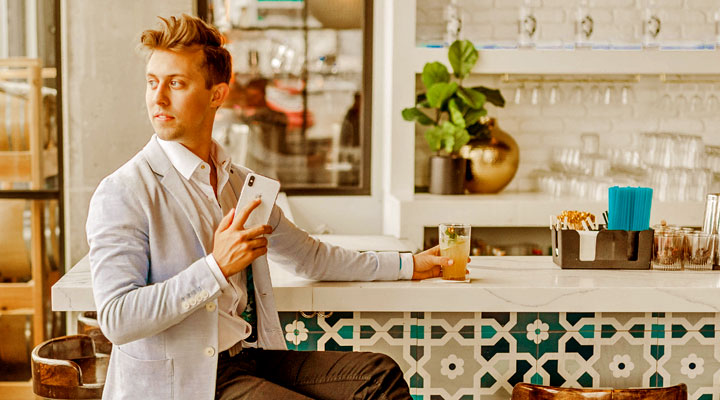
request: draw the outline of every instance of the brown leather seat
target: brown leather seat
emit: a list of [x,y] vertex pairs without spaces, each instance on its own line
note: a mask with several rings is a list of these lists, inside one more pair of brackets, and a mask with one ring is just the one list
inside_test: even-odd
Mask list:
[[105,337],[100,328],[97,319],[97,313],[93,311],[89,312],[84,312],[78,316],[77,327],[77,333],[87,335],[92,338],[95,345],[95,350],[99,353],[110,354],[112,349],[112,343]]
[[92,338],[87,335],[71,335],[52,339],[44,342],[35,347],[31,355],[33,386],[33,393],[42,397],[54,399],[101,399],[109,360],[108,354],[96,354]]
[[524,383],[519,383],[514,386],[511,399],[516,400],[624,400],[687,400],[687,388],[685,384],[680,384],[675,386],[663,388],[637,389],[580,389],[556,387],[536,385]]

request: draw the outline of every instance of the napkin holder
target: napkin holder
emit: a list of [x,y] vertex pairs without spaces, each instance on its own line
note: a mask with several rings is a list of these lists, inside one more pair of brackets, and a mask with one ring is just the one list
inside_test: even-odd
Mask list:
[[552,226],[551,231],[553,262],[564,269],[650,269],[652,254],[654,231],[651,229],[640,231],[607,230],[603,229],[597,232],[594,245],[594,259],[588,260],[581,258],[581,240],[588,240],[587,236],[582,239],[577,230],[563,229],[557,229]]

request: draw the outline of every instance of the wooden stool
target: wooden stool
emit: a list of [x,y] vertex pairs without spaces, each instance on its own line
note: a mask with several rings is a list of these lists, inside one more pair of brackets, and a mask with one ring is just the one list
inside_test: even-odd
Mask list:
[[87,335],[71,335],[52,339],[44,342],[35,347],[31,356],[33,384],[33,391],[36,395],[53,399],[101,399],[110,356],[104,354],[96,354],[93,339]]
[[511,399],[516,400],[624,400],[687,400],[687,389],[685,384],[680,384],[675,386],[664,388],[636,389],[581,389],[556,387],[536,385],[524,383],[519,383],[514,386]]
[[111,354],[112,344],[104,335],[101,330],[97,321],[97,313],[93,311],[85,312],[78,316],[77,327],[77,333],[87,335],[91,337],[95,345],[95,349],[97,353]]

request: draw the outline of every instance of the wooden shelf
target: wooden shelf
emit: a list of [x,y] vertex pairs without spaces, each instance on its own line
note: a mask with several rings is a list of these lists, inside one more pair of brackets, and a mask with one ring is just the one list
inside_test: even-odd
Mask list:
[[20,308],[32,309],[33,305],[33,296],[34,284],[32,281],[27,283],[4,283],[0,284],[0,311],[14,310]]
[[35,399],[32,389],[32,380],[27,381],[7,382],[0,382],[0,398],[7,400],[20,400]]

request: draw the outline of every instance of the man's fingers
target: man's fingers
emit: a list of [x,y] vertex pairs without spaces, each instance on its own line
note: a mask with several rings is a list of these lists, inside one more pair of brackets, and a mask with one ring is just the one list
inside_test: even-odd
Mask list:
[[430,269],[422,271],[415,271],[412,278],[414,280],[419,280],[432,278],[441,276],[442,275],[442,271],[441,267],[436,265]]
[[430,271],[432,272],[432,276],[430,277],[437,277],[442,276],[442,269],[440,266],[436,266]]
[[223,217],[218,226],[217,231],[218,232],[223,231],[228,228],[231,224],[233,220],[235,209],[233,208]]
[[252,227],[245,230],[243,236],[247,239],[254,239],[262,235],[272,233],[272,228],[268,225],[261,225]]
[[256,199],[251,202],[245,207],[241,211],[240,218],[235,218],[232,225],[236,228],[243,229],[246,222],[251,212],[261,204],[261,199]]
[[451,258],[439,256],[435,256],[434,258],[433,256],[433,262],[435,265],[446,266],[450,266],[454,264],[454,260]]
[[268,242],[266,238],[262,237],[261,237],[254,239],[247,242],[250,248],[254,250],[263,247],[267,247]]
[[437,256],[440,254],[440,247],[441,246],[437,245],[423,252],[424,253],[432,255]]

